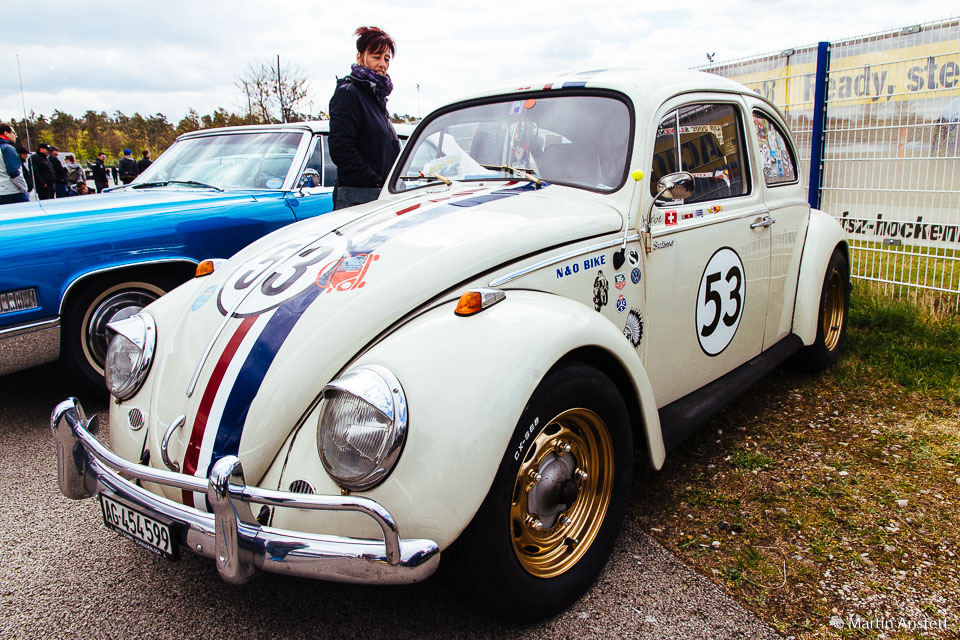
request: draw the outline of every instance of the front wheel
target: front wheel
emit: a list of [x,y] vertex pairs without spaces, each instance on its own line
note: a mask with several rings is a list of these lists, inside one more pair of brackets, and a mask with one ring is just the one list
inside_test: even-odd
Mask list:
[[487,496],[470,525],[445,555],[455,580],[497,617],[518,621],[531,621],[557,614],[582,595],[598,577],[612,549],[624,515],[632,477],[632,440],[627,409],[617,387],[605,374],[585,364],[574,362],[553,369],[537,388],[522,415]]
[[803,368],[815,372],[823,371],[835,364],[840,356],[845,340],[849,312],[850,286],[849,268],[847,260],[841,251],[837,250],[833,253],[827,267],[821,292],[818,315],[817,334],[814,342],[798,352],[798,361]]
[[149,279],[120,275],[96,280],[86,285],[79,295],[67,301],[62,331],[61,368],[69,384],[78,385],[83,392],[91,395],[104,394],[104,363],[108,345],[107,324],[133,315],[174,287],[176,283],[170,278],[156,276]]

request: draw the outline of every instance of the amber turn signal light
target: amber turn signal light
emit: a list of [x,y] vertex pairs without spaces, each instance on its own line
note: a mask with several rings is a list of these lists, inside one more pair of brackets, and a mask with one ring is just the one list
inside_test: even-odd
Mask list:
[[200,277],[212,274],[215,270],[215,264],[213,260],[204,260],[198,264],[196,269],[195,276]]
[[462,294],[455,310],[455,314],[459,316],[468,316],[473,315],[505,299],[505,292],[499,289],[489,288],[470,289]]

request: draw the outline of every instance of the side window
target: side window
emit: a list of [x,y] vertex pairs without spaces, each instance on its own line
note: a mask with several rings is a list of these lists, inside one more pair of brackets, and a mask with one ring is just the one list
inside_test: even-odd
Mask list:
[[337,168],[330,156],[328,142],[328,135],[321,136],[322,144],[322,152],[324,161],[323,170],[321,173],[322,181],[322,186],[327,187],[334,187],[336,182]]
[[795,155],[789,144],[787,137],[782,131],[771,119],[761,112],[755,111],[753,115],[753,120],[758,140],[765,184],[769,186],[795,182],[797,178]]
[[744,166],[746,158],[743,152],[739,111],[734,105],[712,104],[697,104],[682,107],[661,120],[657,132],[652,171],[651,191],[655,195],[657,181],[665,174],[680,170],[693,174],[696,186],[694,195],[683,202],[690,203],[740,196],[748,193],[749,185],[745,178],[749,173]]

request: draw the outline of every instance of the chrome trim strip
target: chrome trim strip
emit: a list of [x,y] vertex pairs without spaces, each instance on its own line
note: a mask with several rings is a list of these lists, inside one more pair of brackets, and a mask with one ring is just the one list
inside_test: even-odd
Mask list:
[[[615,246],[621,245],[624,241],[623,237],[617,237],[616,239],[592,245],[579,249],[573,250],[556,257],[547,259],[515,271],[490,281],[487,286],[494,287],[498,287],[506,283],[535,271],[557,263],[565,261],[582,254],[600,250]],[[624,239],[628,242],[639,240],[640,234],[633,234]]]
[[28,333],[45,329],[54,328],[60,328],[60,318],[53,318],[55,319],[31,322],[2,329],[0,329],[0,339],[12,338],[24,333]]
[[652,237],[660,237],[695,228],[701,228],[711,226],[717,224],[759,216],[768,215],[769,209],[764,206],[753,210],[742,212],[731,217],[724,217],[709,219],[704,219],[700,222],[696,223],[669,229],[659,229],[652,232]]
[[0,331],[0,375],[5,375],[58,360],[60,353],[60,341],[61,335],[59,319],[54,319],[14,326]]
[[129,263],[100,268],[81,274],[69,283],[61,296],[58,308],[58,313],[63,316],[63,304],[74,285],[90,277],[104,273],[116,271],[128,268],[134,268],[153,265],[177,263],[189,263],[195,266],[200,262],[188,257],[180,258],[169,258]]
[[[207,479],[161,470],[127,461],[108,450],[96,439],[96,415],[88,421],[77,399],[71,397],[54,408],[50,424],[57,451],[58,486],[64,495],[73,499],[84,499],[103,493],[172,526],[178,543],[196,554],[215,560],[222,579],[232,583],[244,583],[258,570],[311,578],[370,584],[396,584],[418,582],[432,574],[439,564],[440,552],[437,543],[423,539],[400,540],[397,523],[382,505],[365,497],[298,494],[251,487],[245,483],[239,459],[231,455],[218,460]],[[252,516],[251,503],[303,509],[360,512],[374,519],[384,533],[383,541],[296,532],[262,526]],[[151,493],[129,480],[135,479],[205,494],[213,511],[212,515]]]

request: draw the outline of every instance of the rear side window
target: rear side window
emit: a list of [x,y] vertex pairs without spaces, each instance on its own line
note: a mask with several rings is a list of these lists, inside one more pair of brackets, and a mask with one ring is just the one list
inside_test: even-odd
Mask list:
[[773,186],[797,181],[795,156],[786,136],[777,124],[760,111],[754,111],[753,120],[758,140],[765,184],[769,186]]
[[686,171],[694,174],[696,186],[694,195],[683,202],[692,203],[734,197],[746,194],[749,188],[746,160],[743,150],[739,110],[731,104],[697,104],[681,107],[663,118],[657,128],[652,169],[651,194],[657,194],[657,183],[663,176],[676,171]]

